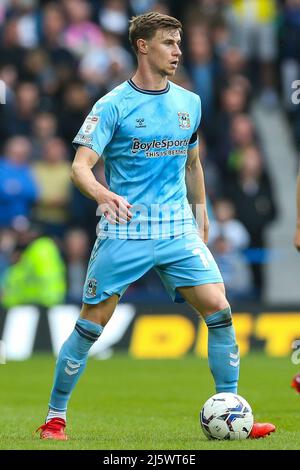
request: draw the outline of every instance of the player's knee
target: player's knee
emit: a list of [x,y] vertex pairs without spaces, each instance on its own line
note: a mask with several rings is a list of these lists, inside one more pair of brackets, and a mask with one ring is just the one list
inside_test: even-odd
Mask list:
[[104,327],[107,323],[109,320],[108,316],[100,309],[95,308],[91,309],[87,308],[82,311],[80,315],[80,318],[96,323]]
[[230,308],[230,306],[225,296],[217,296],[214,298],[210,299],[210,301],[206,307],[204,313],[205,316]]
[[110,301],[107,300],[97,304],[92,305],[90,304],[83,304],[82,311],[81,309],[80,317],[90,321],[98,324],[104,327],[107,324],[113,313],[115,308],[115,303]]

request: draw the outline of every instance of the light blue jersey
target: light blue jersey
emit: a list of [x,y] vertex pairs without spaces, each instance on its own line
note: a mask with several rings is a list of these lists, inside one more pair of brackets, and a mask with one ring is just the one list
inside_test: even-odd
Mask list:
[[128,224],[118,225],[109,224],[103,216],[100,222],[100,236],[111,238],[167,238],[175,235],[188,233],[195,228],[196,224],[187,200],[185,181],[185,167],[188,149],[198,145],[196,133],[200,123],[201,113],[200,98],[195,94],[169,81],[165,90],[153,91],[140,89],[130,80],[121,84],[96,102],[73,142],[76,147],[80,145],[89,147],[104,159],[106,179],[110,190],[123,197],[132,205],[133,218]]

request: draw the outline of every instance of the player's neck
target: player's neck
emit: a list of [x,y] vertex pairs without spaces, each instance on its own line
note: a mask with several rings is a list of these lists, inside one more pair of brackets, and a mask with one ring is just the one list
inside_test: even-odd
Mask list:
[[156,75],[149,73],[141,73],[138,69],[132,78],[133,83],[139,88],[146,90],[154,90],[152,91],[162,90],[166,88],[168,83],[168,80],[166,76]]

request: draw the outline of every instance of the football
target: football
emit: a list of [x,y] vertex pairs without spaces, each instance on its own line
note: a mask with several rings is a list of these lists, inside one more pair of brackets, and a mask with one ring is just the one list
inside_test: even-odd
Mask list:
[[253,424],[253,415],[251,407],[243,397],[233,393],[219,393],[214,395],[206,401],[200,413],[200,421],[203,432],[208,439],[227,440],[241,440],[246,439],[251,431]]

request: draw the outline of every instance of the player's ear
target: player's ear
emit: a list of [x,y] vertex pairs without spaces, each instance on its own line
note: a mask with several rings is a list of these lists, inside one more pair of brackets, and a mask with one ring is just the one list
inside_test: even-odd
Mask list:
[[137,45],[138,51],[142,54],[147,54],[148,52],[148,45],[146,40],[141,38],[137,40]]

